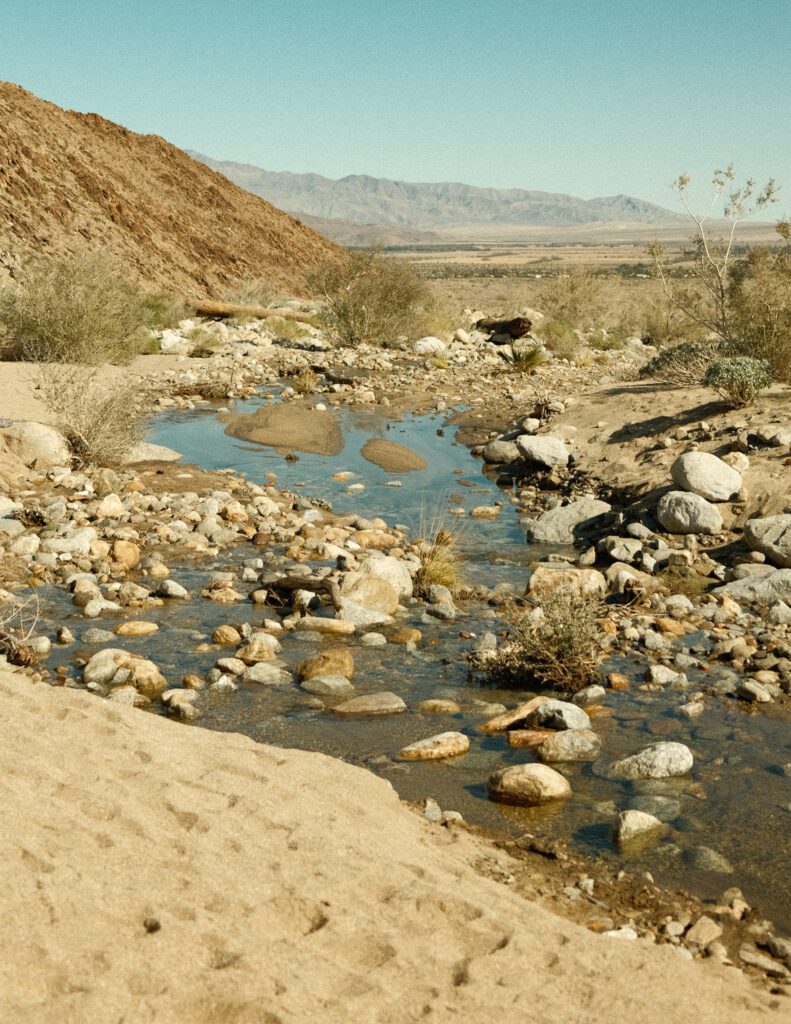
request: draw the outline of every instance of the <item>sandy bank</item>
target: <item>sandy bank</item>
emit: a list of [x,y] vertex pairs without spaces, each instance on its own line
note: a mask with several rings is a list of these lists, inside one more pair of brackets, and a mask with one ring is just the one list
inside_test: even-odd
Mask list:
[[253,413],[236,415],[228,414],[226,433],[237,438],[273,447],[280,450],[293,450],[328,456],[339,455],[345,445],[339,424],[333,413],[316,409],[305,403],[301,403],[262,406]]
[[684,961],[670,948],[595,936],[475,872],[477,860],[507,857],[469,836],[430,825],[400,804],[389,784],[364,771],[323,756],[257,745],[244,737],[182,726],[130,709],[112,707],[86,694],[33,684],[22,676],[0,676],[0,848],[5,884],[0,891],[0,912],[5,923],[0,975],[0,1019],[9,1024],[83,1024],[94,1021],[260,1024],[357,1021],[396,1024],[417,1020],[557,1024],[680,1021],[743,1024],[779,1019],[748,979],[733,969]]

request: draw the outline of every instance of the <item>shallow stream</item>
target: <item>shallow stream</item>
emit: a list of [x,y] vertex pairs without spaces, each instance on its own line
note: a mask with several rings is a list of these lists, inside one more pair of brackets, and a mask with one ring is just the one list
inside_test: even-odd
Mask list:
[[[780,768],[791,761],[791,716],[778,706],[751,712],[733,701],[707,697],[705,714],[692,721],[673,712],[685,697],[677,692],[608,691],[606,713],[593,721],[607,760],[633,752],[662,738],[688,743],[696,758],[690,778],[639,783],[610,782],[592,765],[561,765],[574,790],[570,800],[540,809],[513,808],[488,801],[484,782],[495,768],[532,759],[530,751],[510,749],[504,736],[479,735],[476,727],[489,716],[476,701],[512,703],[527,697],[524,691],[496,691],[471,678],[461,655],[471,642],[458,635],[500,628],[494,612],[481,602],[467,602],[455,622],[423,621],[421,606],[413,607],[405,623],[418,626],[424,635],[416,655],[397,645],[354,648],[356,694],[388,690],[401,694],[410,709],[405,715],[348,720],[308,708],[305,691],[242,685],[236,693],[201,697],[201,726],[245,733],[257,740],[327,753],[384,774],[406,800],[433,796],[443,809],[459,810],[471,823],[517,832],[527,830],[569,839],[579,848],[616,865],[624,859],[611,842],[614,816],[639,794],[659,794],[679,801],[663,840],[624,866],[649,869],[657,880],[712,898],[734,884],[785,932],[791,932],[791,887],[788,864],[791,823],[791,780]],[[271,449],[230,438],[213,409],[163,414],[153,423],[148,440],[178,449],[188,461],[207,469],[234,468],[256,483],[275,471],[278,486],[328,500],[336,512],[350,511],[408,525],[415,533],[445,502],[462,506],[504,504],[497,520],[458,519],[470,583],[524,585],[525,567],[543,552],[528,547],[508,490],[500,490],[437,414],[386,420],[380,412],[338,411],[346,442],[342,453],[333,457],[301,454],[293,463]],[[189,671],[207,673],[219,654],[195,650],[221,622],[258,621],[261,612],[249,604],[228,606],[199,599],[145,613],[161,627],[153,637],[124,639],[122,644],[153,659],[173,682]],[[393,759],[401,746],[448,729],[470,734],[471,752],[449,761],[402,764]],[[427,470],[391,475],[361,458],[360,448],[370,437],[386,437],[414,449],[428,461]],[[260,549],[241,547],[198,569],[175,569],[173,576],[197,594],[211,571],[260,555]],[[96,650],[79,646],[80,635],[102,621],[85,622],[64,593],[48,588],[49,610],[78,635],[78,654]],[[284,640],[282,658],[292,667],[316,650],[317,642],[291,633]],[[462,705],[459,715],[438,715],[412,710],[419,701],[447,696]],[[732,864],[732,874],[709,870],[694,849],[712,847]],[[641,679],[645,664],[620,658],[604,665]],[[341,470],[354,474],[344,482],[332,479]],[[365,491],[348,493],[352,483],[364,483]],[[689,672],[693,688],[704,674]],[[238,411],[252,411],[257,403],[248,401]]]

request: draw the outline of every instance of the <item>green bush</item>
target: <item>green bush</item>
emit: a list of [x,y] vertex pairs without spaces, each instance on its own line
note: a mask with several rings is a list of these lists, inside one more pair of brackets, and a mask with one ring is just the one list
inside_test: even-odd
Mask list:
[[583,329],[595,327],[606,315],[608,303],[605,283],[602,278],[586,270],[575,270],[561,276],[545,279],[538,288],[535,298],[535,305],[553,319],[569,325],[574,328]]
[[548,320],[543,322],[539,330],[539,336],[545,347],[558,358],[574,359],[579,352],[581,345],[580,340],[574,330],[568,323],[554,320]]
[[312,274],[309,284],[326,301],[322,317],[325,326],[343,345],[354,346],[364,343],[387,346],[395,344],[400,338],[416,336],[423,318],[432,305],[431,294],[426,283],[407,262],[386,258],[379,251],[347,252],[343,258],[323,264]]
[[721,359],[710,366],[702,380],[702,384],[715,390],[735,409],[751,404],[765,388],[771,386],[773,379],[772,367],[769,361],[742,356]]
[[23,275],[17,287],[5,289],[0,295],[0,329],[3,335],[0,350],[4,358],[46,362],[65,362],[87,364],[107,362],[125,363],[142,351],[148,337],[146,329],[154,315],[149,300],[124,278],[115,263],[101,256],[84,254],[75,257],[32,266]]
[[[743,354],[768,361],[772,364],[775,379],[791,384],[791,246],[786,238],[786,244],[778,250],[763,248],[752,251],[746,260],[734,267],[729,295],[734,332],[740,340],[739,349]],[[782,229],[786,226],[781,223],[777,231],[785,238]]]
[[720,346],[713,342],[684,342],[666,348],[641,368],[639,375],[642,379],[655,379],[660,382],[676,387],[693,387],[699,384],[707,370],[720,353]]

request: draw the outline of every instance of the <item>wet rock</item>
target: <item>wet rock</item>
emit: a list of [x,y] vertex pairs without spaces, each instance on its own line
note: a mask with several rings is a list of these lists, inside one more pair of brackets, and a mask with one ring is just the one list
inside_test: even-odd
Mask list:
[[237,651],[237,657],[247,665],[274,660],[279,644],[276,638],[267,633],[259,632],[252,635],[246,644]]
[[552,698],[546,698],[528,713],[524,718],[527,725],[559,730],[589,730],[591,724],[587,713],[579,707],[572,703]]
[[460,713],[461,709],[459,705],[456,701],[449,699],[442,699],[436,698],[427,700],[420,702],[416,709],[427,713],[448,714],[455,714]]
[[241,659],[234,657],[224,657],[217,660],[215,664],[217,670],[223,673],[233,676],[239,676],[243,675],[247,667]]
[[602,521],[602,517],[611,511],[611,507],[608,503],[591,498],[582,498],[544,513],[536,520],[526,522],[525,527],[528,538],[538,543],[547,543],[570,544],[587,532],[595,529]]
[[572,702],[578,706],[583,708],[601,704],[605,701],[607,696],[605,688],[599,685],[594,684],[586,687],[576,693],[572,698]]
[[629,808],[643,812],[656,818],[663,822],[669,822],[681,815],[681,804],[678,800],[660,795],[648,794],[634,797],[630,802]]
[[294,628],[299,632],[314,632],[333,635],[352,635],[355,631],[355,624],[351,621],[313,616],[304,616],[295,621]]
[[276,686],[288,684],[292,681],[290,673],[274,662],[259,662],[245,669],[241,680],[246,683],[270,686]]
[[736,694],[739,699],[749,702],[760,703],[770,703],[773,699],[769,690],[754,679],[748,678],[739,681],[736,690]]
[[299,680],[306,680],[315,676],[326,675],[340,675],[350,680],[354,675],[354,658],[352,653],[348,648],[340,647],[334,647],[323,651],[307,659],[298,665],[297,672]]
[[119,636],[136,637],[147,636],[152,634],[158,632],[159,628],[158,624],[154,622],[141,620],[132,620],[120,624],[114,628],[113,632]]
[[720,853],[706,846],[696,846],[684,851],[684,860],[698,870],[720,874],[733,874],[733,868],[729,861]]
[[385,580],[392,586],[400,598],[410,598],[413,593],[413,587],[412,576],[406,563],[396,557],[380,554],[375,554],[366,559],[360,567],[358,571],[361,576],[369,576]]
[[520,435],[515,441],[524,458],[530,462],[548,469],[556,467],[565,468],[568,464],[570,456],[568,449],[561,438],[550,435]]
[[[83,633],[81,639],[82,643],[91,646],[102,644],[115,642],[116,637],[114,632],[98,628],[90,628]],[[72,633],[72,642],[74,642],[74,638]]]
[[468,737],[459,732],[447,731],[415,742],[401,749],[398,754],[398,758],[402,760],[434,760],[452,757],[465,753],[469,750],[470,744]]
[[558,772],[544,764],[533,763],[510,766],[496,772],[488,778],[487,787],[490,798],[498,802],[535,806],[570,797],[572,791],[568,780]]
[[342,675],[316,675],[302,681],[300,685],[302,689],[316,695],[342,699],[350,697],[354,690],[352,683]]
[[377,626],[390,625],[393,621],[392,615],[358,603],[347,597],[342,597],[339,615],[339,620],[350,624],[357,628],[369,629]]
[[552,734],[538,747],[538,755],[543,762],[573,762],[594,761],[600,753],[601,743],[598,736],[591,729],[571,729]]
[[122,611],[121,606],[115,602],[107,600],[100,596],[91,598],[83,608],[83,615],[88,618],[96,618],[103,614],[112,614]]
[[662,821],[647,812],[635,809],[628,809],[619,815],[615,828],[615,839],[620,848],[642,846],[655,839],[666,829]]
[[763,554],[776,565],[783,568],[791,568],[791,513],[747,520],[744,530],[744,539],[750,548]]
[[629,780],[652,779],[661,779],[682,776],[690,772],[694,762],[693,755],[686,745],[675,742],[660,742],[649,746],[635,754],[615,762],[612,766],[613,775]]
[[423,470],[429,465],[423,457],[406,446],[385,439],[375,438],[366,442],[360,450],[362,455],[366,460],[375,464],[386,472],[399,473]]
[[161,581],[157,589],[156,593],[161,596],[166,598],[185,599],[189,597],[189,593],[182,585],[171,579],[166,578]]
[[397,695],[388,691],[360,696],[344,702],[334,708],[334,713],[344,717],[371,716],[391,715],[405,712],[407,708],[403,700]]
[[215,628],[212,635],[212,643],[224,646],[235,646],[241,643],[242,638],[240,633],[235,627],[225,624]]
[[156,697],[166,689],[166,681],[153,662],[137,657],[121,649],[109,648],[98,652],[90,658],[83,670],[83,680],[85,684],[97,684],[101,686],[130,685],[147,697]]
[[722,517],[718,509],[699,495],[682,491],[671,491],[662,496],[657,507],[657,517],[660,523],[669,533],[688,534],[712,534],[720,532],[723,527]]
[[737,496],[742,488],[742,478],[740,473],[713,454],[699,451],[690,451],[679,456],[671,466],[671,477],[674,483],[685,491],[694,493],[711,502],[726,502]]

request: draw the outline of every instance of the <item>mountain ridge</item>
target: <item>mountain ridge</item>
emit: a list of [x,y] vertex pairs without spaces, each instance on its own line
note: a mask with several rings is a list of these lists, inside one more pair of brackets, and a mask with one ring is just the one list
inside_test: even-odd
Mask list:
[[683,222],[683,217],[655,204],[623,194],[585,200],[574,196],[540,190],[504,189],[468,185],[462,182],[408,182],[356,173],[334,180],[315,173],[273,172],[252,164],[218,160],[188,149],[191,156],[280,207],[309,216],[369,225],[394,225],[422,231],[461,231],[474,225],[563,227],[604,223],[621,223],[669,225]]

